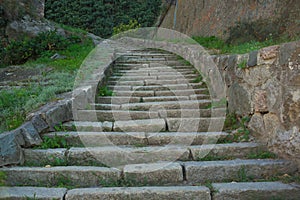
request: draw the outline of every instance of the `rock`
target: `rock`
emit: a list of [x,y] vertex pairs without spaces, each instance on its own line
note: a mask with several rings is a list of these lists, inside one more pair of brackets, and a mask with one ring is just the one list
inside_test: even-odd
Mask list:
[[103,40],[102,38],[91,33],[89,33],[88,32],[87,37],[90,37],[92,39],[95,46],[99,45]]
[[124,168],[124,176],[125,180],[130,182],[133,181],[136,185],[137,183],[146,184],[159,185],[167,183],[178,183],[183,182],[183,177],[182,166],[178,163],[173,163],[169,162],[171,163],[162,163],[144,164],[126,165]]
[[60,102],[53,107],[48,109],[47,110],[45,114],[46,121],[50,127],[51,132],[52,131],[55,131],[54,127],[61,124],[61,123],[72,120],[73,119],[72,108],[72,101],[69,99],[67,99]]
[[20,129],[24,139],[25,143],[24,147],[31,147],[36,145],[40,145],[42,142],[42,140],[40,136],[38,131],[35,128],[31,122],[27,122],[21,126]]
[[232,113],[236,113],[243,116],[250,114],[253,112],[252,109],[252,104],[251,97],[249,89],[244,88],[243,86],[237,83],[234,83],[229,89],[228,106],[229,112]]
[[254,106],[255,112],[266,112],[268,111],[267,100],[267,94],[265,90],[258,90],[254,92]]
[[38,133],[42,133],[44,131],[49,127],[48,125],[45,121],[41,116],[41,115],[38,114],[34,116],[31,120],[32,123],[34,127],[37,131]]
[[256,183],[252,182],[247,183],[216,183],[212,184],[215,192],[213,196],[215,200],[239,199],[247,200],[258,199],[298,199],[300,195],[300,191],[297,187],[290,184],[285,184],[278,182],[258,182]]
[[45,0],[1,0],[0,5],[4,8],[5,16],[7,20],[12,21],[20,19],[24,16],[27,15],[31,16],[33,19],[38,20],[44,18],[44,10]]
[[58,54],[59,53],[55,53],[52,57],[51,55],[51,59],[55,60],[62,59],[68,58],[66,56]]
[[15,131],[6,133],[2,133],[0,136],[0,166],[2,166],[14,164],[22,164],[24,161],[24,157],[23,152],[21,148],[20,144],[25,143],[21,134],[20,130]]
[[121,200],[129,199],[142,200],[146,199],[151,200],[173,199],[188,200],[194,199],[195,200],[210,200],[211,198],[209,189],[207,187],[197,186],[175,186],[171,187],[144,187],[110,188],[96,188],[78,189],[70,190],[67,194],[65,198],[67,200],[97,199],[110,200],[110,199]]
[[273,64],[273,63],[277,57],[279,52],[279,46],[277,45],[274,46],[266,47],[260,50],[258,54],[259,54],[258,64],[260,65],[263,64]]
[[[7,25],[6,30],[6,34],[10,40],[14,40],[21,39],[25,36],[32,37],[34,37],[43,32],[53,31],[55,30],[55,26],[48,21],[45,20],[41,21],[37,21],[33,19],[29,16],[25,16],[23,19],[16,21],[11,22]],[[62,29],[59,29],[58,33],[64,34],[64,30],[63,32]]]
[[263,135],[265,131],[264,123],[263,118],[263,116],[259,113],[255,113],[251,118],[250,123],[249,121],[248,127],[253,131],[259,135]]
[[249,55],[249,59],[247,63],[247,64],[249,67],[253,67],[257,65],[257,59],[258,51],[252,51]]
[[63,188],[52,188],[32,187],[1,187],[0,192],[0,197],[3,199],[35,199],[54,200],[59,200],[64,199],[64,195],[67,193],[67,189]]

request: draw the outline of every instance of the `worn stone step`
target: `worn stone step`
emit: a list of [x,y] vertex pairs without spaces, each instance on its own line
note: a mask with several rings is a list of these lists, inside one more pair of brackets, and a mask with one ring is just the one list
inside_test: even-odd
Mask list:
[[285,173],[294,173],[297,169],[291,162],[282,160],[272,160],[268,159],[262,160],[243,160],[237,159],[235,160],[217,161],[187,162],[183,163],[185,168],[186,178],[188,182],[193,183],[204,183],[208,181],[210,182],[235,181],[243,181],[253,179],[259,179],[271,177],[275,175],[281,175]]
[[[190,160],[215,159],[223,159],[246,158],[249,154],[258,153],[261,149],[257,143],[242,143],[220,144],[206,144],[193,146],[189,146],[194,142],[195,138],[173,137],[169,144],[160,146],[147,146],[147,139],[143,140],[140,136],[141,143],[137,143],[130,146],[116,146],[116,144],[110,143],[109,138],[104,138],[108,146],[85,147],[87,148],[76,147],[72,148],[67,151],[67,149],[48,149],[44,150],[38,149],[34,150],[30,149],[25,149],[24,151],[26,163],[36,166],[44,166],[53,163],[60,164],[55,162],[58,158],[60,163],[70,165],[90,165],[91,163],[99,165],[119,166],[129,164],[152,163],[162,161],[171,161],[180,160],[185,161]],[[209,137],[207,141],[201,140],[205,143],[210,143],[217,142],[218,138]],[[122,138],[130,139],[130,136],[124,137]],[[100,145],[103,145],[104,141],[101,141]]]
[[216,117],[225,116],[226,110],[226,108],[218,108],[213,110],[209,109],[173,109],[163,110],[159,110],[159,117],[162,118],[187,118],[212,117]]
[[[120,104],[133,103],[152,102],[171,101],[176,101],[189,100],[189,97],[185,96],[171,96],[153,97],[134,97],[116,96],[109,96],[105,97],[97,97],[97,102],[100,104]],[[201,97],[203,98],[207,98],[206,94],[205,97]],[[198,99],[193,99],[196,100]]]
[[63,200],[66,193],[67,193],[67,189],[65,188],[55,188],[35,187],[0,187],[0,199],[7,199],[18,200],[24,199],[45,200]]
[[68,163],[71,165],[88,165],[91,163],[98,165],[103,165],[117,167],[130,164],[151,163],[162,161],[167,161],[172,162],[177,160],[186,161],[190,159],[190,153],[188,149],[184,147],[173,145],[169,145],[165,146],[156,147],[158,146],[148,147],[138,147],[116,146],[97,147],[81,148],[71,148],[68,153]]
[[[163,109],[195,109],[204,108],[208,107],[211,103],[211,101],[209,100],[187,100],[185,101],[170,101],[154,102],[136,103],[122,104],[120,109],[125,110],[136,110],[134,111],[141,110],[148,110],[157,111]],[[96,103],[95,107],[98,108]]]
[[168,65],[165,67],[169,66],[169,68],[176,70],[187,70],[189,69],[193,71],[195,68],[191,67],[193,66],[186,65],[182,65],[182,64],[177,62],[173,63],[154,63],[156,64],[150,63],[150,65],[149,66],[149,62],[145,63],[146,62],[142,63],[116,63],[114,67],[115,70],[135,70],[152,69],[161,69],[162,67],[162,65]]
[[142,86],[134,86],[130,88],[134,91],[139,90],[137,91],[142,91],[146,90],[144,91],[150,90],[155,91],[159,91],[163,90],[161,91],[175,90],[179,90],[192,89],[192,87],[188,84],[166,84],[162,85],[158,85]]
[[102,181],[106,181],[110,183],[113,183],[119,180],[121,176],[121,170],[114,168],[98,167],[88,166],[66,166],[62,167],[49,167],[51,168],[43,167],[17,167],[1,168],[0,171],[5,173],[6,177],[4,181],[5,185],[10,186],[23,185],[30,186],[49,187],[62,186],[60,185],[79,187],[90,187],[101,186]]
[[[53,138],[63,138],[67,143],[69,145],[80,147],[84,146],[89,147],[116,145],[140,145],[144,146],[149,145],[155,145],[159,146],[162,145],[175,144],[179,144],[181,143],[188,144],[184,141],[192,141],[191,145],[197,145],[208,144],[212,142],[215,143],[219,139],[224,139],[228,134],[224,132],[196,132],[192,133],[168,132],[153,133],[135,132],[126,133],[122,132],[56,132],[52,133],[48,133],[43,135],[44,137]],[[65,155],[64,149],[59,149],[53,152],[59,151],[55,156],[60,157],[57,155]]]
[[157,68],[148,68],[141,70],[137,69],[127,70],[114,70],[113,76],[117,76],[119,75],[115,75],[119,73],[123,75],[128,74],[133,74],[146,73],[149,75],[157,76],[158,75],[169,75],[170,73],[183,74],[197,74],[197,73],[196,69],[190,69],[192,68],[184,69],[176,69],[176,70],[170,67],[159,67],[161,68],[155,67]]
[[209,188],[201,186],[171,186],[169,187],[137,187],[115,188],[100,188],[78,189],[70,190],[67,194],[65,199],[68,200],[96,199],[111,200],[109,199],[120,200],[130,199],[139,200],[145,200],[143,199],[152,200],[161,200],[165,199],[180,200],[211,200]]
[[[108,81],[107,84],[108,87],[111,88],[114,86],[143,86],[156,85],[161,86],[159,85],[164,85],[183,84],[190,84],[193,88],[194,84],[192,83],[194,79],[186,78],[182,77],[182,78],[167,80],[153,80],[141,80],[131,81],[120,79],[117,81]],[[205,84],[197,84],[196,86],[203,88],[206,87]],[[132,79],[131,77],[130,79]]]
[[206,95],[210,94],[209,93],[208,89],[204,88],[200,88],[202,89],[183,89],[185,90],[179,89],[169,90],[157,91],[153,91],[149,90],[145,91],[133,91],[127,90],[123,91],[119,90],[114,91],[114,96],[136,97],[147,97],[160,96],[158,97],[165,96],[187,96],[199,94]]
[[[211,159],[212,160],[221,159],[225,159],[243,158],[247,158],[248,155],[252,154],[256,154],[263,149],[259,144],[255,143],[227,143],[229,144],[210,144],[202,145],[190,146],[189,149],[190,149],[193,160]],[[211,143],[215,142],[216,143],[218,139],[219,138],[211,138]]]
[[247,183],[212,183],[212,187],[215,192],[213,194],[213,199],[217,200],[238,199],[248,200],[259,199],[276,199],[295,200],[300,198],[300,185],[286,184],[279,182],[251,182]]
[[114,124],[113,130],[117,132],[161,132],[166,131],[166,124],[164,119],[147,119],[145,120],[139,120],[121,121],[116,121]]
[[119,69],[120,68],[122,67],[119,67],[125,64],[127,65],[136,64],[150,64],[150,66],[154,64],[165,65],[175,67],[173,68],[180,67],[192,67],[189,65],[184,66],[184,63],[182,61],[172,60],[168,61],[170,60],[160,60],[152,61],[152,63],[151,64],[151,60],[131,60],[133,61],[129,60],[131,61],[120,61],[116,62],[116,63]]
[[126,165],[123,170],[124,178],[125,181],[130,181],[134,180],[135,184],[151,185],[155,185],[176,184],[183,183],[184,179],[182,166],[178,163],[170,162],[162,162],[158,163],[138,164]]
[[111,81],[120,81],[118,80],[127,81],[138,81],[153,80],[157,80],[157,76],[149,76],[148,73],[146,75],[142,75],[138,74],[138,75],[131,74],[124,76],[112,76],[108,79]]
[[73,122],[69,122],[63,123],[62,128],[67,131],[76,131],[93,132],[100,132],[105,131],[109,132],[112,131],[113,127],[113,123],[111,122],[97,122],[79,121],[71,121]]
[[77,120],[82,121],[96,122],[101,121],[99,122],[110,121],[112,122],[117,121],[140,120],[143,119],[153,119],[160,118],[159,115],[158,111],[145,111],[125,110],[92,110],[94,111],[88,110],[78,110],[77,113]]
[[180,89],[168,90],[158,91],[154,91],[156,97],[157,96],[188,96],[197,94],[201,94],[208,95],[209,93],[208,89],[204,88],[200,88],[202,89]]
[[179,132],[207,132],[205,131],[212,132],[219,131],[223,129],[224,122],[225,118],[223,117],[213,117],[209,118],[166,118],[167,125],[168,129],[168,131],[174,132],[178,131]]
[[119,56],[127,58],[128,57],[172,57],[177,59],[177,56],[173,54],[165,53],[150,53],[142,52],[144,53],[138,52],[127,52],[125,53],[116,53],[116,56],[120,57]]

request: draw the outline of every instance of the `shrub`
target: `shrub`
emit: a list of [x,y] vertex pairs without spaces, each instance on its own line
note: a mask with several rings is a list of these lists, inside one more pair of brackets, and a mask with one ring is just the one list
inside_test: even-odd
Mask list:
[[113,0],[115,1],[107,0],[100,1],[98,0],[63,0],[59,1],[55,0],[46,0],[45,5],[45,17],[58,23],[64,24],[83,29],[105,38],[111,36],[113,32],[113,27],[117,27],[122,24],[129,24],[130,20],[136,19],[142,27],[148,27],[153,25],[160,13],[160,8],[162,3],[161,0]]
[[21,40],[17,40],[9,42],[9,44],[0,52],[1,66],[4,66],[18,64],[22,64],[31,59],[35,59],[37,58],[46,52],[53,51],[62,50],[66,48],[73,43],[78,43],[82,40],[77,36],[71,35],[73,36],[65,37],[59,35],[54,31],[50,31],[41,33],[36,37],[31,39],[29,38],[25,38]]
[[123,23],[118,26],[113,28],[113,35],[116,35],[123,32],[133,29],[140,28],[141,26],[138,22],[137,20],[130,20],[129,24],[123,24]]

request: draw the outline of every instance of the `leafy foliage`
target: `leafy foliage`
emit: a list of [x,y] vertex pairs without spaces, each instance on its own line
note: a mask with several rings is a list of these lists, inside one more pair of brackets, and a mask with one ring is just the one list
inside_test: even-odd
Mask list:
[[66,49],[69,45],[76,43],[80,43],[81,41],[80,37],[73,35],[68,37],[64,37],[59,35],[54,31],[40,33],[37,37],[33,38],[24,38],[23,40],[19,40],[11,41],[1,52],[0,59],[2,66],[18,64],[22,64],[30,59],[34,59],[39,57],[48,52]]
[[113,28],[113,35],[116,35],[122,32],[123,32],[133,29],[140,28],[141,26],[138,22],[137,20],[130,20],[129,24],[123,24],[123,23],[118,26]]
[[139,24],[144,27],[152,26],[160,13],[161,0],[87,0],[63,0],[59,1],[55,0],[46,0],[45,7],[45,14],[46,18],[62,24],[64,24],[83,29],[105,38],[111,36],[113,32],[113,28],[123,24],[129,24],[130,20],[137,20]]

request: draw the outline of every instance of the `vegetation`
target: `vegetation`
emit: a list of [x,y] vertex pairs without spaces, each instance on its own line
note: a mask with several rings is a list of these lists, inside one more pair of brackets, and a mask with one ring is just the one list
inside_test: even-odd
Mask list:
[[[92,40],[88,38],[80,32],[78,33],[70,34],[66,37],[62,37],[51,31],[52,32],[42,33],[32,40],[26,38],[22,41],[12,41],[7,47],[2,50],[0,58],[6,60],[5,65],[12,64],[18,64],[26,62],[22,67],[22,69],[34,69],[42,72],[38,75],[27,79],[28,80],[17,82],[23,86],[21,87],[12,87],[8,90],[4,89],[0,90],[0,133],[6,131],[15,129],[23,123],[26,117],[26,114],[48,102],[57,99],[57,95],[66,92],[71,91],[73,87],[75,77],[80,66],[85,58],[94,47]],[[56,53],[64,56],[64,59],[50,59]]]
[[251,153],[248,155],[247,156],[248,159],[273,159],[277,158],[277,155],[269,151],[265,151],[259,150],[261,151]]
[[56,136],[49,138],[51,137],[44,137],[43,139],[43,143],[37,148],[46,149],[63,148],[68,148],[68,146],[66,138],[64,136],[60,136],[54,135]]
[[131,20],[130,19],[129,24],[123,24],[123,23],[119,25],[118,26],[113,28],[113,35],[117,35],[118,34],[132,29],[136,29],[141,27],[141,26],[138,22],[137,20]]
[[221,39],[214,36],[209,37],[205,37],[195,36],[192,38],[197,42],[204,47],[208,49],[215,49],[219,50],[221,54],[242,54],[257,50],[265,47],[274,45],[299,39],[300,38],[290,38],[285,36],[279,37],[276,38],[278,39],[273,39],[272,35],[268,35],[270,36],[264,39],[266,40],[257,41],[259,40],[252,40],[249,42],[242,42],[234,44],[231,44],[227,43]]
[[113,96],[114,95],[113,91],[108,88],[106,87],[108,86],[103,86],[99,88],[99,96]]
[[0,172],[0,187],[3,186],[5,186],[6,176],[5,172],[1,171]]
[[245,69],[247,66],[247,60],[246,59],[242,60],[239,64],[238,62],[238,67],[241,69]]
[[68,25],[86,30],[102,37],[106,38],[112,35],[114,27],[120,27],[121,24],[130,24],[130,20],[136,20],[143,27],[148,27],[152,26],[159,15],[160,14],[161,0],[117,0],[111,1],[85,0],[81,1],[77,0],[64,0],[60,1],[54,0],[46,0],[45,5],[45,17],[55,22]]

